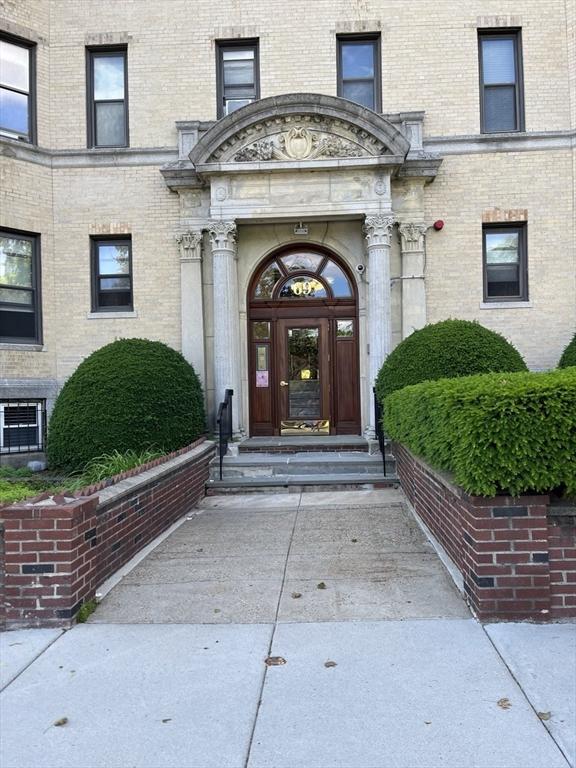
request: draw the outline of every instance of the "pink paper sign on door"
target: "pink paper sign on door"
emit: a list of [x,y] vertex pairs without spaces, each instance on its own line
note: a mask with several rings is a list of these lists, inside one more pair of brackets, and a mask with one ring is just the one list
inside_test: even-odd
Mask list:
[[268,371],[256,371],[256,388],[264,388],[269,386],[269,380]]

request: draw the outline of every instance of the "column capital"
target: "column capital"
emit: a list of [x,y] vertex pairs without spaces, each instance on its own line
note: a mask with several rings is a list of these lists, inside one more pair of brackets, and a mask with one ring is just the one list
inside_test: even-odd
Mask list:
[[203,235],[202,230],[190,230],[176,235],[175,238],[180,248],[180,257],[181,261],[201,261],[202,257],[202,243]]
[[422,222],[407,222],[403,223],[399,223],[399,231],[401,247],[402,252],[416,252],[423,251],[425,237],[428,226]]
[[364,234],[367,244],[368,249],[375,247],[390,247],[391,234],[395,221],[394,217],[388,215],[378,214],[376,215],[370,215],[366,216],[363,228]]
[[227,251],[236,252],[236,247],[237,227],[235,221],[219,221],[213,220],[208,225],[208,231],[210,236],[211,246],[213,251]]

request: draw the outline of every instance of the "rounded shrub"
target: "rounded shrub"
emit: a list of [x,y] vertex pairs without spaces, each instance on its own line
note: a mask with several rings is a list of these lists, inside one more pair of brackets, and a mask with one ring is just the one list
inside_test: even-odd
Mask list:
[[558,367],[561,368],[565,368],[573,366],[576,366],[576,333],[572,340],[567,346],[564,351],[560,359]]
[[387,358],[379,373],[376,384],[377,393],[380,400],[398,389],[424,381],[458,377],[491,372],[509,372],[526,371],[527,367],[518,351],[501,335],[484,327],[477,322],[450,319],[423,327],[413,333],[399,344]]
[[47,458],[51,466],[71,470],[80,469],[97,456],[114,451],[140,451],[148,449],[170,452],[191,443],[205,431],[204,399],[200,382],[192,366],[176,351],[161,342],[133,338],[118,340],[99,349],[83,361],[65,384],[57,399],[49,425],[47,445]]

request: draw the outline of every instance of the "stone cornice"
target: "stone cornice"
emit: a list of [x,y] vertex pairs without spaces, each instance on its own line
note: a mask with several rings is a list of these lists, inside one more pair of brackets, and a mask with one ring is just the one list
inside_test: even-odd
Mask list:
[[[170,175],[176,187],[179,176],[187,175],[186,187],[190,185],[189,172],[194,169],[188,158],[178,161],[179,153],[177,147],[126,148],[120,149],[81,149],[51,150],[0,136],[0,156],[36,164],[55,169],[66,168],[100,167],[164,166],[165,176]],[[452,155],[489,154],[497,152],[542,151],[554,151],[576,148],[576,130],[560,130],[555,131],[496,134],[480,134],[428,137],[422,142],[425,153],[437,153],[443,156]],[[418,153],[410,152],[405,162],[406,167],[423,162]],[[199,123],[203,130],[212,123]],[[242,163],[242,168],[248,171],[248,163]],[[393,123],[399,120],[387,118]],[[195,121],[183,121],[187,124]],[[197,186],[202,186],[199,180]]]
[[480,134],[433,137],[427,137],[423,143],[424,151],[447,155],[488,154],[496,152],[509,152],[555,150],[576,148],[576,129],[569,130],[503,133],[495,134]]

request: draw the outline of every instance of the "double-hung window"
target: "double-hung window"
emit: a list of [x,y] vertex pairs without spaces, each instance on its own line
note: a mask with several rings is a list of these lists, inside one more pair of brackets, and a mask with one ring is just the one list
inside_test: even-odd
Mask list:
[[39,238],[35,235],[8,230],[0,230],[0,341],[18,343],[41,343],[40,300]]
[[481,132],[486,133],[524,131],[524,115],[521,40],[520,31],[504,32],[479,32],[480,105],[481,119]]
[[525,225],[508,225],[486,226],[483,229],[484,275],[484,298],[485,302],[496,301],[517,301],[528,300],[526,229]]
[[0,134],[9,136],[24,141],[31,142],[35,140],[34,110],[35,68],[35,45],[15,38],[1,36],[0,41]]
[[218,42],[217,47],[217,80],[218,102],[218,117],[222,117],[258,99],[260,95],[259,90],[259,69],[258,40],[242,40],[233,42]]
[[117,311],[131,311],[133,308],[131,238],[117,238],[99,239],[93,238],[92,243],[92,310],[96,312]]
[[367,36],[341,36],[337,38],[338,53],[337,62],[337,75],[338,95],[376,111],[381,111],[380,35],[369,35]]
[[127,47],[122,48],[100,48],[87,50],[88,108],[88,142],[90,147],[128,147],[128,94],[127,71]]

